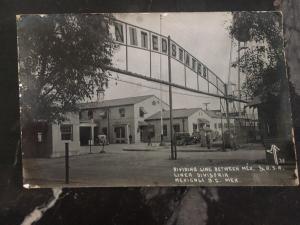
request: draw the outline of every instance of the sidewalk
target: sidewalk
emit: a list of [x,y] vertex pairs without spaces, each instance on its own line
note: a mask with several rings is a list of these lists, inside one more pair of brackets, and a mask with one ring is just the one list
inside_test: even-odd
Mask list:
[[[165,150],[169,151],[170,149],[170,143],[165,144],[164,146],[160,146],[159,143],[153,143],[152,146],[148,146],[147,143],[140,143],[138,144],[133,144],[123,147],[123,151],[165,151]],[[213,147],[209,149],[206,147],[201,147],[200,144],[197,144],[193,145],[189,145],[181,146],[177,146],[177,151],[180,152],[211,152],[222,151],[220,150],[222,149]]]

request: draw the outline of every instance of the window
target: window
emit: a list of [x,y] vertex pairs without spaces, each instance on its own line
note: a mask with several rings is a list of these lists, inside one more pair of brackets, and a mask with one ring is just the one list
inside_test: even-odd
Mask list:
[[143,118],[146,112],[145,111],[144,107],[140,107],[139,109],[139,113],[140,117],[142,117]]
[[89,109],[91,110],[88,110],[88,117],[89,119],[93,119],[93,110]]
[[193,57],[192,59],[192,67],[193,71],[196,71],[196,61]]
[[107,127],[103,127],[102,130],[102,134],[107,135]]
[[207,69],[204,65],[203,67],[203,77],[206,78],[207,78]]
[[174,131],[176,132],[180,132],[180,125],[178,124],[174,124],[173,127]]
[[222,128],[222,124],[220,122],[218,125],[218,128]]
[[176,45],[174,44],[172,44],[172,56],[175,57],[176,57]]
[[73,125],[62,125],[60,126],[61,136],[61,140],[73,140]]
[[82,118],[82,113],[83,112],[79,111],[79,117],[80,121]]
[[102,119],[106,119],[108,114],[107,110],[104,111],[104,113],[103,111],[101,115]]
[[188,54],[186,54],[185,63],[188,67],[190,63],[190,58]]
[[37,141],[38,143],[42,143],[43,141],[43,132],[37,132]]
[[156,35],[152,35],[152,46],[153,50],[154,50],[158,51],[158,37]]
[[167,40],[163,38],[162,39],[161,41],[163,42],[161,43],[162,45],[161,48],[162,46],[162,51],[163,53],[167,53]]
[[215,123],[214,126],[215,129],[217,129],[217,123]]
[[152,138],[155,137],[155,129],[153,125],[151,126],[149,126],[148,129],[149,134]]
[[167,125],[163,125],[163,136],[167,136]]
[[137,33],[135,28],[131,27],[129,27],[130,44],[132,45],[136,45],[136,47],[138,43],[137,42]]
[[147,49],[148,47],[148,36],[147,38],[148,34],[146,32],[142,31],[141,31],[141,45],[142,47]]
[[113,24],[115,25],[115,33],[116,41],[120,42],[124,42],[123,28],[122,24],[118,23]]
[[193,124],[193,131],[196,131],[197,129],[197,124]]
[[202,66],[199,62],[197,68],[197,72],[200,76],[202,73]]
[[119,111],[120,117],[125,117],[125,108],[120,108]]
[[183,61],[183,49],[179,48],[179,60],[182,61]]

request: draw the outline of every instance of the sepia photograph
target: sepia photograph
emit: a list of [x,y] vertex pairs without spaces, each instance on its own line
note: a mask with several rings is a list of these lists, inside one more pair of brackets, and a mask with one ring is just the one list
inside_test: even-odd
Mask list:
[[23,176],[23,187],[28,188],[67,187],[191,186],[293,186],[299,184],[293,133],[288,79],[284,51],[282,16],[280,12],[197,12],[189,13],[39,14],[25,14],[16,16],[17,28],[19,87],[20,93],[21,137]]

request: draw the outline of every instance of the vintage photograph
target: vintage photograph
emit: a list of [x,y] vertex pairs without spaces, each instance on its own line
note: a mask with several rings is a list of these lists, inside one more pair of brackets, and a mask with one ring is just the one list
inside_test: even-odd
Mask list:
[[292,124],[289,85],[285,63],[282,20],[281,12],[205,12],[199,13],[145,13],[17,15],[18,61],[22,143],[23,184],[25,188],[62,187],[112,187],[145,186],[287,186],[299,185]]

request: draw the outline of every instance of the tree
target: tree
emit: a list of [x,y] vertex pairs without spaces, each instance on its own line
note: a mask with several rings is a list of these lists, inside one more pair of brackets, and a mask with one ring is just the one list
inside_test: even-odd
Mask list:
[[282,15],[278,12],[235,12],[233,15],[233,24],[229,27],[230,33],[235,39],[241,42],[248,43],[247,47],[243,48],[243,53],[240,59],[240,67],[242,72],[246,74],[246,79],[241,90],[251,97],[258,96],[264,97],[266,98],[279,95],[286,86],[285,81],[287,80],[285,75],[284,46],[282,30]]
[[106,83],[110,75],[105,66],[110,65],[113,52],[117,47],[112,41],[109,31],[109,19],[110,15],[97,14],[97,15],[80,14],[76,15],[70,14],[63,14],[57,15],[22,15],[17,21],[19,64],[20,89],[21,97],[22,117],[23,121],[44,120],[49,122],[65,120],[65,112],[76,111],[78,102],[88,98],[92,98],[95,88]]
[[241,71],[246,74],[246,79],[242,87],[242,91],[246,92],[251,97],[256,97],[260,100],[256,104],[261,133],[263,142],[268,149],[270,144],[276,144],[281,150],[278,156],[286,160],[295,160],[294,148],[292,140],[292,128],[291,109],[289,91],[289,83],[286,68],[284,54],[284,46],[282,24],[282,16],[280,12],[238,12],[233,14],[233,22],[230,28],[231,35],[240,42],[247,42],[248,46],[244,50],[240,62]]

